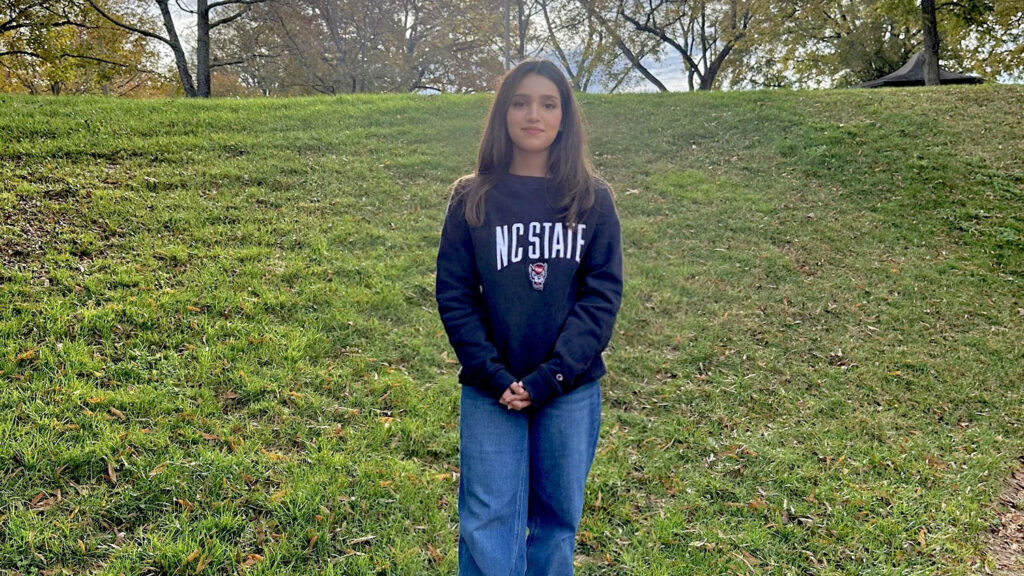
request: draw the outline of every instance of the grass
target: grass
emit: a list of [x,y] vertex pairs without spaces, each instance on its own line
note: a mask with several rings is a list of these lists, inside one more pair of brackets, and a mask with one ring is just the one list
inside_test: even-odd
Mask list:
[[[452,574],[456,567],[457,371],[432,300],[434,258],[448,183],[471,169],[488,97],[388,96],[194,102],[0,96],[0,574]],[[1024,88],[986,86],[903,90],[582,96],[598,168],[616,188],[626,256],[627,292],[608,360],[601,442],[590,480],[577,552],[579,574],[973,574],[994,566],[984,547],[1003,483],[1024,452],[1024,214],[1024,145],[1019,137]]]

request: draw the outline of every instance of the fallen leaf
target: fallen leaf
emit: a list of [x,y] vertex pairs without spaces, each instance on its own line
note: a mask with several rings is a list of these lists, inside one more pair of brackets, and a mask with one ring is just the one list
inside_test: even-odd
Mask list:
[[14,362],[26,361],[34,359],[37,355],[37,351],[34,349],[30,349],[15,357]]
[[260,448],[261,452],[271,460],[280,462],[289,461],[289,456],[273,452],[268,451],[264,448]]
[[120,420],[125,420],[126,418],[123,412],[115,408],[112,407],[108,410],[115,416]]
[[442,555],[438,551],[431,543],[427,543],[427,548],[430,555],[434,563],[441,563],[443,559]]
[[191,502],[186,499],[175,499],[174,501],[187,511],[191,511],[194,510],[194,506]]
[[264,558],[258,554],[252,553],[247,555],[241,564],[244,567],[250,567],[264,560]]
[[165,461],[157,466],[151,471],[149,473],[149,477],[151,478],[160,473],[164,471],[168,466],[169,462]]
[[197,549],[194,551],[185,559],[184,563],[189,563],[193,561],[200,556],[201,552],[201,549]]
[[112,463],[108,460],[107,465],[108,472],[107,477],[109,481],[113,484],[117,484],[117,475],[113,467]]
[[748,563],[748,565],[752,567],[761,563],[761,561],[749,553],[744,550],[740,550],[744,560]]

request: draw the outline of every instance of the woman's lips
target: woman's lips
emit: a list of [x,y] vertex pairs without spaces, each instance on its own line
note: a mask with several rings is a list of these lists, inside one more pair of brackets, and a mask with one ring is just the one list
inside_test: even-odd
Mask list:
[[539,128],[524,128],[523,131],[529,134],[537,135],[543,132],[543,130]]

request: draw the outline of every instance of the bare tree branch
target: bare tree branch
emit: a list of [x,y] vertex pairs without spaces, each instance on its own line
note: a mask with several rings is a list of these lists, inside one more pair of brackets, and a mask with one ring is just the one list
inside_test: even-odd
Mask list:
[[114,24],[124,29],[134,32],[143,36],[157,40],[173,47],[171,40],[158,34],[139,28],[130,25],[120,21],[109,15],[103,10],[92,0],[86,0],[88,4],[104,18]]
[[0,52],[0,57],[12,55],[20,55],[32,57],[41,59],[44,57],[34,52],[27,51],[17,50],[13,50],[7,51]]
[[661,92],[667,92],[668,88],[642,64],[641,60],[635,54],[625,43],[614,28],[608,23],[607,19],[591,6],[587,0],[579,0],[584,7],[597,21],[607,32],[613,36],[619,49],[636,69],[649,81],[657,87]]
[[220,0],[209,4],[208,7],[211,10],[222,6],[233,5],[240,5],[238,4],[250,5],[263,3],[269,0]]
[[0,23],[0,31],[6,31],[31,25],[31,23],[17,24],[9,28],[7,27],[9,26],[34,8],[40,7],[46,3],[46,0],[44,0],[23,7],[4,23]]
[[686,49],[675,40],[667,35],[663,29],[653,27],[646,23],[642,23],[631,17],[621,8],[618,15],[631,24],[639,31],[650,33],[658,38],[678,51],[683,58],[692,69],[699,70],[698,66]]
[[212,22],[209,27],[211,30],[221,25],[226,24],[238,19],[245,14],[251,9],[251,5],[246,5],[233,15],[216,20]]

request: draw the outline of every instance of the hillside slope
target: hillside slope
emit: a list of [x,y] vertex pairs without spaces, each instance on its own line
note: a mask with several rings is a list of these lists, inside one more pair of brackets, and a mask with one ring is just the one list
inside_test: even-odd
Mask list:
[[[0,573],[448,574],[455,573],[458,395],[455,364],[432,301],[434,256],[449,183],[471,169],[489,99],[485,96],[367,96],[280,100],[150,101],[0,96],[0,487]],[[1024,139],[1024,87],[983,86],[901,90],[582,96],[597,168],[615,186],[626,255],[627,294],[607,360],[602,438],[590,482],[578,549],[580,574],[969,574],[995,566],[983,545],[1000,509],[998,496],[1024,450]]]

